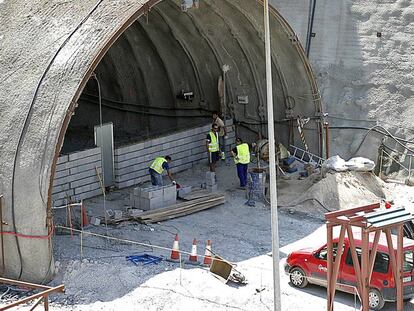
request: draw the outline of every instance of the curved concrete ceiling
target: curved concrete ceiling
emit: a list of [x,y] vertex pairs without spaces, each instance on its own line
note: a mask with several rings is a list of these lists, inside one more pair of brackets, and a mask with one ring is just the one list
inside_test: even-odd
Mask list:
[[[217,109],[217,80],[223,64],[228,64],[232,67],[227,77],[229,111],[235,119],[259,130],[266,119],[262,5],[254,0],[203,0],[199,9],[181,13],[178,1],[168,0],[117,1],[101,0],[95,2],[75,1],[55,1],[40,4],[36,1],[19,0],[9,1],[0,2],[2,55],[0,61],[0,130],[0,142],[2,146],[0,153],[0,193],[5,196],[4,220],[9,224],[5,230],[11,233],[4,235],[6,274],[11,277],[40,282],[50,278],[53,270],[52,249],[49,235],[52,223],[50,194],[56,161],[62,146],[66,130],[79,99],[95,68],[106,86],[123,101],[140,99],[149,106],[155,105],[178,108],[183,105],[174,98],[179,90],[188,88],[195,92],[196,98],[193,102],[196,108]],[[279,119],[286,119],[286,107],[290,107],[292,115],[318,117],[322,110],[315,81],[297,38],[286,21],[273,9],[271,19],[274,80],[274,110]],[[308,142],[313,150],[318,150],[320,131],[313,131]],[[287,120],[276,126],[281,140],[287,139]],[[249,95],[249,105],[241,105],[236,101],[239,95]],[[172,127],[184,121],[179,119],[170,121]],[[114,68],[119,69],[118,76],[114,75]],[[130,67],[124,60],[132,60]],[[107,53],[119,37],[117,44]],[[130,90],[139,90],[133,95]]]

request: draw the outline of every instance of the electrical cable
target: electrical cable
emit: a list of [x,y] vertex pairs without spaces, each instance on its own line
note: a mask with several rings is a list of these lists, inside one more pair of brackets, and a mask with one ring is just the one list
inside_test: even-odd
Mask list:
[[[106,101],[107,102],[116,104],[125,105],[136,107],[141,107],[149,109],[168,110],[174,110],[172,111],[181,110],[185,111],[198,110],[205,111],[211,113],[214,111],[200,107],[195,108],[189,107],[183,107],[179,108],[171,107],[151,106],[144,104],[131,103],[102,97],[102,101]],[[92,102],[97,103],[92,99],[86,97],[91,97],[96,98],[96,96],[92,94],[86,93],[82,93],[80,99],[90,102]]]
[[[104,106],[110,109],[134,113],[138,114],[142,114],[152,116],[156,116],[172,118],[207,118],[212,116],[206,114],[202,115],[184,115],[168,114],[164,114],[152,112],[144,111],[139,111],[127,108],[124,108],[113,106],[109,104],[102,103],[102,106]],[[91,103],[96,104],[96,102],[94,101],[88,100],[84,100]],[[150,109],[152,107],[146,107]]]
[[[42,84],[46,76],[53,64],[58,55],[64,47],[78,30],[96,10],[103,0],[99,0],[92,9],[82,20],[76,27],[68,36],[55,52],[48,65],[44,71],[38,82],[30,104],[29,109],[24,121],[22,130],[21,130],[19,138],[14,157],[12,175],[11,200],[11,211],[13,223],[13,231],[17,234],[18,231],[16,226],[15,205],[15,184],[16,172],[17,160],[24,137],[28,129],[29,120],[32,115],[33,108],[35,103]],[[17,235],[15,235],[16,246],[19,258],[20,266],[20,270],[17,279],[21,279],[23,272],[23,260],[19,241]],[[48,275],[50,271],[50,264],[47,273]]]

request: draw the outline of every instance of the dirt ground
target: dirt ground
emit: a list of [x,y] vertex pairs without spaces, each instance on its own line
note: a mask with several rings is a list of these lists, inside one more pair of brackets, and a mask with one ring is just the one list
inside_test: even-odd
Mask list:
[[[184,310],[273,310],[273,282],[271,248],[271,222],[269,205],[259,202],[253,207],[245,205],[246,199],[244,191],[237,188],[238,182],[234,165],[218,167],[218,181],[220,190],[226,193],[227,203],[198,213],[152,225],[144,225],[133,222],[123,223],[117,226],[88,226],[87,231],[102,234],[121,239],[144,243],[153,247],[133,244],[122,241],[108,241],[103,238],[83,235],[82,259],[80,235],[57,235],[54,240],[54,254],[58,269],[53,285],[65,283],[66,293],[51,295],[51,310],[120,310]],[[282,310],[326,310],[326,288],[311,286],[300,290],[292,287],[283,271],[283,265],[288,252],[304,247],[320,246],[326,239],[322,209],[304,205],[288,206],[290,202],[304,194],[313,184],[313,180],[299,180],[293,178],[279,181],[279,205],[286,206],[279,208],[280,262],[280,279]],[[216,278],[204,267],[163,261],[159,264],[135,265],[125,259],[127,255],[148,254],[169,258],[170,251],[160,250],[154,246],[171,247],[176,233],[180,236],[180,250],[190,252],[193,238],[198,240],[198,254],[203,254],[206,240],[211,239],[213,252],[236,264],[238,269],[248,280],[248,284],[243,286],[232,283],[224,284]],[[201,165],[188,171],[177,174],[176,178],[179,183],[199,188],[206,170],[205,166]],[[396,198],[396,203],[409,206],[414,200],[413,190],[405,185],[384,185]],[[105,204],[106,208],[125,209],[131,188],[109,193]],[[350,294],[336,293],[335,310],[359,310],[358,300]],[[103,197],[87,200],[86,205],[89,214],[103,215]],[[395,304],[387,303],[384,311],[395,310]],[[414,303],[406,303],[405,310],[414,310]],[[28,305],[20,310],[28,310]]]

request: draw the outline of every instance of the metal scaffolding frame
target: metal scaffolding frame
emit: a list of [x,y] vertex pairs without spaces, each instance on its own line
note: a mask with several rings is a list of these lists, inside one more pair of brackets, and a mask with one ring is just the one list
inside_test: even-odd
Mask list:
[[[361,310],[365,311],[369,311],[369,298],[370,282],[374,266],[378,245],[380,238],[381,232],[385,233],[388,249],[394,251],[394,247],[391,235],[391,229],[398,228],[396,252],[390,250],[389,254],[395,282],[397,297],[397,311],[403,311],[403,284],[402,277],[403,255],[403,227],[404,223],[413,219],[413,216],[403,208],[394,208],[383,210],[380,209],[380,203],[370,205],[327,213],[325,215],[327,230],[327,247],[328,251],[327,258],[327,311],[333,311],[334,307],[333,303],[336,289],[337,280],[341,259],[343,252],[345,233],[347,233],[350,246],[351,254],[357,282],[356,286],[362,305]],[[355,263],[359,263],[354,240],[353,226],[361,229],[362,250],[361,259],[361,266]],[[333,228],[340,225],[340,232],[336,257],[334,259],[333,250]],[[370,234],[375,234],[370,248]]]

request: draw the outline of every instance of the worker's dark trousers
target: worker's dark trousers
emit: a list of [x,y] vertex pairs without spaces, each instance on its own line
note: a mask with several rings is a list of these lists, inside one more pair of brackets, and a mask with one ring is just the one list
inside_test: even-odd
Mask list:
[[243,164],[237,163],[239,164],[236,164],[237,169],[237,173],[240,180],[240,187],[245,187],[247,183],[247,178],[248,164]]

